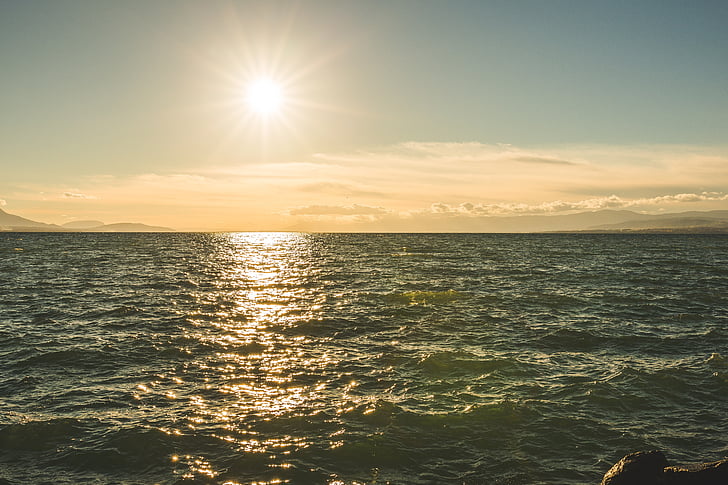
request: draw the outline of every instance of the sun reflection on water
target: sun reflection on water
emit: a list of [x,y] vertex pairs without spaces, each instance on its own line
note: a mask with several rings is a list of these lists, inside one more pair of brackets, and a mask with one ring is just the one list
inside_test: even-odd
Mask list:
[[[204,352],[192,354],[193,362],[171,379],[177,384],[205,381],[204,388],[167,390],[168,399],[187,399],[188,406],[183,420],[188,430],[234,445],[236,451],[281,456],[309,446],[309,439],[281,426],[278,430],[271,425],[271,417],[299,420],[316,414],[326,402],[323,395],[326,385],[313,375],[335,362],[330,356],[312,347],[312,339],[288,331],[302,321],[317,320],[324,302],[324,296],[315,294],[310,280],[316,277],[318,269],[312,266],[311,247],[308,236],[290,233],[239,233],[225,235],[227,239],[213,261],[218,272],[211,290],[197,292],[199,311],[188,319],[194,325],[187,335],[192,347],[201,348]],[[191,473],[214,477],[216,472],[201,456],[186,460]],[[186,380],[188,373],[202,374]],[[271,461],[271,467],[282,465]]]

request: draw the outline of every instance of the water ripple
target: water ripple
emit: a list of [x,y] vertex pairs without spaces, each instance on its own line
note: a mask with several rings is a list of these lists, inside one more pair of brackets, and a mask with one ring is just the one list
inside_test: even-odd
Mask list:
[[726,304],[728,247],[721,236],[456,235],[239,233],[220,234],[0,234],[3,276],[0,318],[0,479],[12,483],[232,483],[464,483],[468,484],[595,483],[611,464],[629,450],[662,448],[677,461],[697,461],[727,454],[728,374],[728,308]]

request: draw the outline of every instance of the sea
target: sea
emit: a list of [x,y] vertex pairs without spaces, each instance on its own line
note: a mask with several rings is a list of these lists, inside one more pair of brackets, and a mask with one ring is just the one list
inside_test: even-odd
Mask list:
[[728,453],[728,237],[719,235],[573,234],[59,233],[1,233],[0,238],[0,484],[24,484],[329,484],[596,484],[616,460],[633,451],[660,449],[673,464],[718,460]]

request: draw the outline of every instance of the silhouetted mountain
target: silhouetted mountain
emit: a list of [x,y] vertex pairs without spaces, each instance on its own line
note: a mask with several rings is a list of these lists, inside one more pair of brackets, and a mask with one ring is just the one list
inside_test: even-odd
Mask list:
[[174,229],[160,226],[151,226],[139,223],[114,223],[86,229],[83,232],[174,232]]
[[589,230],[612,232],[623,232],[627,231],[634,232],[685,232],[689,233],[702,232],[728,232],[728,211],[714,211],[702,212],[693,211],[677,214],[668,214],[637,220],[631,220],[619,223],[594,226]]
[[490,227],[493,232],[540,232],[563,231],[587,229],[595,225],[616,224],[632,220],[654,217],[626,210],[600,210],[564,215],[532,215],[484,218],[486,227]]
[[605,230],[623,230],[627,229],[634,230],[654,229],[663,228],[682,228],[711,227],[715,228],[728,227],[728,211],[716,211],[700,212],[692,211],[678,214],[667,214],[656,216],[652,216],[638,220],[631,220],[613,224],[606,224],[594,226],[590,229]]
[[104,223],[100,221],[90,220],[84,220],[82,221],[74,221],[63,224],[62,227],[69,229],[80,230],[89,229],[104,226]]
[[0,231],[55,231],[63,231],[62,227],[56,225],[43,223],[24,218],[16,215],[10,214],[0,209]]
[[174,232],[174,229],[158,226],[150,226],[145,224],[135,223],[127,223],[105,224],[99,221],[76,221],[67,223],[62,226],[51,224],[42,223],[8,213],[0,209],[0,231],[11,232]]

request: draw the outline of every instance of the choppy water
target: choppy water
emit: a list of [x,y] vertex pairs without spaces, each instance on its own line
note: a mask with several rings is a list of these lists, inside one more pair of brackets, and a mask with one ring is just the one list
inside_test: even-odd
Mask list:
[[660,448],[676,463],[719,459],[728,452],[728,238],[720,236],[558,235],[366,235],[241,233],[237,234],[0,234],[0,477],[12,484],[211,483],[575,484],[597,483],[612,463],[629,451]]

